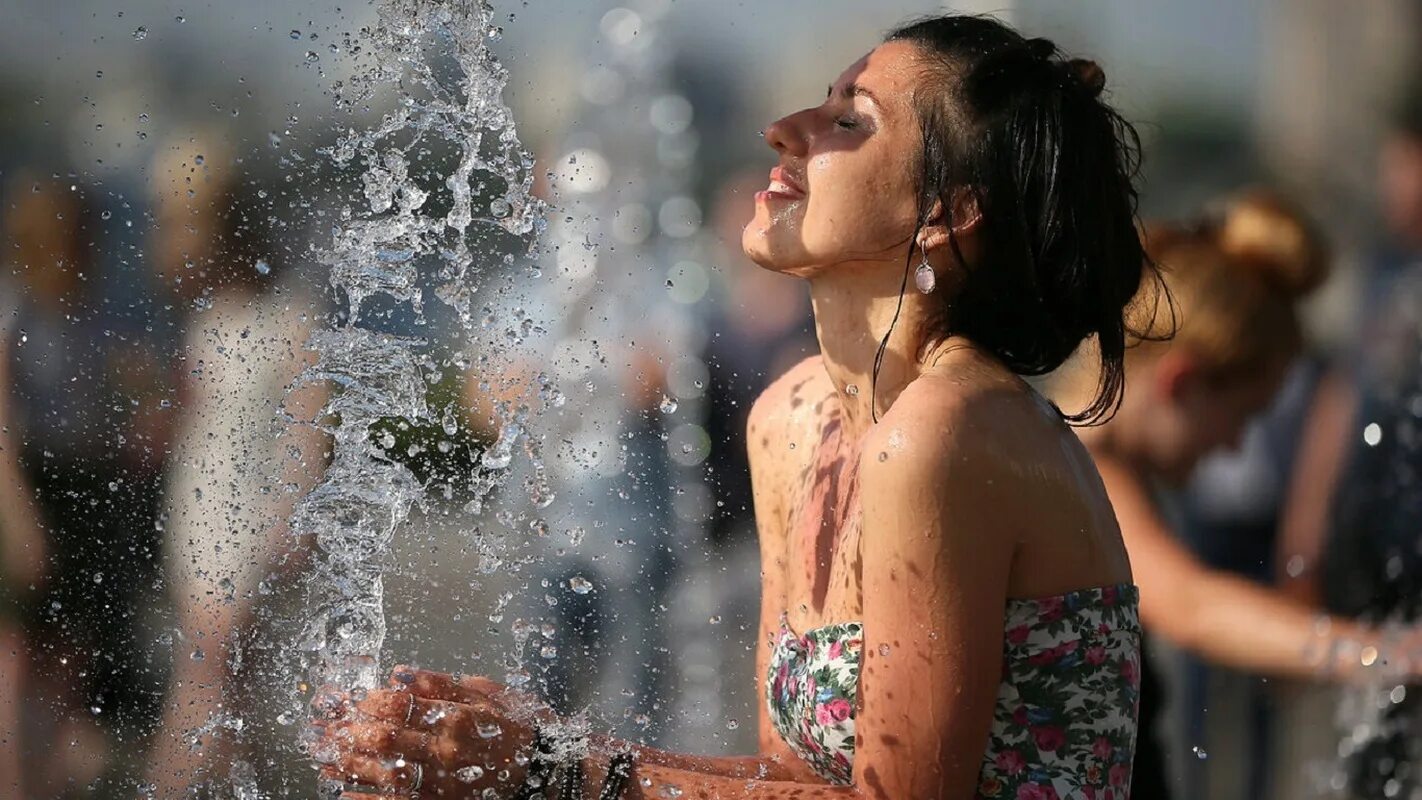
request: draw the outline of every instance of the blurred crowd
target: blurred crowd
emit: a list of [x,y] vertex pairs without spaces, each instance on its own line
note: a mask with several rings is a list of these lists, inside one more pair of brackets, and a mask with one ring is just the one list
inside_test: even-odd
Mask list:
[[[250,140],[220,125],[172,123],[147,160],[103,177],[40,145],[0,158],[0,798],[179,796],[192,784],[212,796],[281,796],[306,790],[293,722],[265,696],[271,681],[299,684],[283,654],[309,546],[286,527],[294,502],[322,477],[328,442],[311,420],[325,400],[320,386],[298,384],[310,331],[328,324],[333,305],[308,245],[329,235],[329,219],[273,190],[285,170],[253,167]],[[1354,154],[1376,166],[1368,234],[1336,231],[1320,193],[1248,168],[1220,179],[1213,202],[1157,200],[1171,218],[1146,220],[1147,243],[1169,293],[1144,292],[1139,328],[1177,337],[1141,344],[1129,363],[1127,400],[1111,424],[1081,432],[1101,466],[1129,545],[1151,641],[1138,798],[1422,797],[1422,691],[1413,692],[1422,646],[1409,649],[1422,597],[1422,70],[1386,103],[1380,143]],[[390,593],[392,656],[445,668],[503,666],[509,628],[553,703],[568,711],[586,707],[624,733],[691,750],[753,748],[759,700],[752,662],[759,568],[743,431],[751,402],[771,379],[816,350],[807,294],[796,281],[753,268],[739,251],[740,234],[772,158],[744,128],[748,92],[657,28],[665,3],[604,14],[562,125],[535,145],[549,171],[539,190],[560,208],[549,234],[559,240],[516,291],[487,298],[489,318],[543,326],[548,347],[517,376],[462,372],[451,395],[460,441],[445,468],[472,473],[500,433],[492,415],[503,386],[528,384],[552,370],[568,398],[546,453],[557,498],[527,564],[469,541],[498,507],[418,519],[420,554],[397,553]],[[1351,325],[1324,338],[1309,321],[1308,298],[1328,295]],[[1410,658],[1380,682],[1366,671],[1385,639]],[[1044,380],[1042,390],[1065,406],[1087,379],[1069,372]],[[1187,173],[1189,149],[1175,147],[1165,159]],[[1343,282],[1359,288],[1340,302],[1329,288]],[[429,605],[467,610],[429,620]],[[1171,193],[1170,172],[1146,197]]]

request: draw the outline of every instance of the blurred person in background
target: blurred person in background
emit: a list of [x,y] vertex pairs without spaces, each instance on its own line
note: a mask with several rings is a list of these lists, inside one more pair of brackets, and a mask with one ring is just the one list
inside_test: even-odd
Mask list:
[[[1278,581],[1291,595],[1343,615],[1386,624],[1415,623],[1422,614],[1422,376],[1422,76],[1418,74],[1399,107],[1379,153],[1378,185],[1385,232],[1370,264],[1355,337],[1315,393],[1287,506],[1278,553]],[[1414,721],[1422,708],[1417,693],[1408,691],[1401,701],[1387,703],[1381,718],[1368,721],[1367,735],[1359,737],[1357,721],[1340,720],[1345,729],[1306,749],[1321,747],[1345,757],[1348,789],[1364,798],[1406,796],[1422,783],[1422,738]]]
[[[1328,256],[1310,224],[1274,196],[1256,191],[1232,197],[1218,213],[1192,223],[1147,226],[1148,254],[1160,265],[1168,292],[1144,291],[1135,308],[1145,338],[1127,357],[1127,391],[1117,414],[1102,426],[1079,431],[1096,460],[1119,520],[1141,591],[1141,614],[1145,631],[1214,664],[1266,675],[1345,681],[1366,679],[1373,663],[1405,671],[1421,667],[1404,658],[1419,637],[1412,633],[1397,642],[1378,629],[1321,613],[1264,584],[1204,565],[1177,535],[1178,517],[1165,500],[1164,487],[1184,482],[1202,457],[1216,449],[1236,447],[1248,421],[1264,409],[1275,395],[1303,341],[1296,303],[1326,278]],[[1134,797],[1169,798],[1167,755],[1154,740],[1152,728],[1165,698],[1148,661],[1142,683],[1141,722]]]
[[[7,662],[17,670],[13,679],[24,700],[19,742],[6,749],[23,759],[24,796],[52,797],[97,778],[127,733],[144,727],[154,714],[152,696],[161,680],[147,665],[141,613],[154,606],[156,569],[156,486],[125,468],[123,420],[136,400],[115,391],[111,379],[116,370],[106,343],[103,298],[95,295],[95,221],[80,184],[36,171],[19,171],[7,182],[3,196],[3,263],[5,313],[0,390],[6,442],[5,469],[12,477],[1,485],[6,567],[22,576],[7,587],[7,604],[22,632],[24,648]],[[14,545],[25,548],[10,561]]]
[[[31,727],[38,716],[30,705],[37,699],[36,686],[42,684],[33,673],[31,645],[26,627],[33,612],[33,595],[44,582],[46,567],[46,545],[38,514],[34,492],[18,458],[20,437],[11,416],[11,358],[0,356],[0,789],[17,797],[32,797],[27,776],[36,773],[35,764],[46,753],[57,752],[53,747],[38,747],[26,728],[26,717]],[[8,354],[17,332],[12,328],[16,309],[11,305],[19,290],[8,273],[0,272],[0,353]]]
[[146,253],[148,264],[189,312],[179,358],[182,368],[177,436],[167,465],[163,509],[169,591],[177,607],[180,629],[174,648],[174,674],[161,728],[148,756],[148,779],[159,798],[180,797],[203,778],[224,779],[218,771],[238,755],[227,738],[239,736],[248,707],[232,688],[251,666],[243,647],[249,647],[254,605],[267,580],[300,564],[302,552],[286,525],[296,500],[316,482],[325,464],[325,438],[308,424],[325,399],[314,385],[287,396],[295,378],[310,361],[304,342],[320,314],[314,298],[284,271],[266,220],[270,210],[241,187],[240,160],[214,135],[174,138],[149,168],[154,218]]

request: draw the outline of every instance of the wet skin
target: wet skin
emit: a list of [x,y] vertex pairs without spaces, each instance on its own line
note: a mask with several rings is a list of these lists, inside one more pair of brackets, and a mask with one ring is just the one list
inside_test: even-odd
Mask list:
[[[742,238],[745,251],[762,267],[808,280],[822,353],[790,370],[755,401],[748,428],[753,491],[762,557],[762,610],[755,681],[757,697],[781,614],[799,631],[834,621],[861,620],[865,630],[853,784],[830,787],[790,751],[761,710],[759,754],[742,758],[701,757],[642,748],[623,798],[661,798],[674,786],[683,798],[968,798],[975,790],[1001,675],[1004,606],[1008,600],[1131,581],[1130,571],[1105,491],[1084,449],[1056,414],[1018,378],[965,341],[932,341],[929,326],[944,297],[910,294],[895,308],[911,242],[928,251],[942,292],[952,291],[959,268],[948,255],[946,218],[940,212],[915,238],[916,204],[912,162],[921,136],[910,96],[921,74],[913,45],[893,42],[879,47],[839,77],[822,105],[789,115],[765,131],[780,160]],[[372,787],[363,797],[409,794],[413,771],[394,759],[425,763],[421,796],[475,797],[488,785],[506,790],[524,781],[515,755],[528,749],[537,702],[487,682],[415,671],[355,704],[336,702],[321,742],[331,751],[326,774]],[[411,697],[456,704],[432,726],[404,721]],[[584,796],[595,796],[610,750],[625,745],[595,737]],[[973,208],[954,208],[955,230],[969,255],[974,251]],[[894,314],[899,313],[876,384],[872,383],[874,353]],[[479,782],[459,783],[449,768],[469,764],[489,765]],[[497,724],[503,733],[487,739],[470,732],[480,724]]]

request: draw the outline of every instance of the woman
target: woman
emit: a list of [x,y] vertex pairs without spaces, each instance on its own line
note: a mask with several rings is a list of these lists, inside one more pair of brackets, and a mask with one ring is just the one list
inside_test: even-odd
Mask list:
[[949,16],[924,19],[899,30],[834,81],[823,104],[783,117],[764,133],[780,158],[743,234],[744,249],[760,266],[808,281],[822,355],[794,367],[756,401],[747,430],[763,568],[759,671],[767,685],[759,756],[701,758],[573,735],[533,703],[489,682],[397,668],[390,690],[372,691],[348,707],[332,696],[318,706],[329,713],[316,749],[325,777],[358,785],[348,796],[548,796],[850,798],[1125,798],[1134,736],[1139,637],[1130,568],[1111,509],[1090,460],[1059,414],[1018,377],[1053,370],[1089,336],[1099,338],[1103,381],[1083,420],[1110,412],[1120,393],[1126,306],[1140,284],[1144,259],[1133,216],[1134,133],[1099,97],[1105,76],[1092,62],[1063,60],[1050,41],[1024,38],[992,19]]
[[[1236,446],[1247,422],[1266,407],[1278,389],[1302,342],[1297,302],[1325,279],[1327,258],[1320,241],[1301,217],[1265,193],[1247,193],[1228,201],[1217,216],[1185,225],[1156,225],[1146,231],[1147,252],[1161,268],[1169,294],[1143,293],[1136,308],[1146,340],[1126,358],[1128,391],[1117,414],[1107,424],[1080,432],[1097,464],[1120,523],[1140,590],[1140,617],[1147,632],[1217,665],[1274,676],[1348,680],[1377,675],[1382,668],[1409,670],[1397,641],[1390,645],[1379,631],[1341,619],[1327,617],[1281,592],[1201,563],[1176,536],[1157,489],[1186,478],[1200,459],[1217,448]],[[1143,732],[1136,758],[1136,790],[1141,797],[1168,798],[1163,752],[1151,741],[1149,727],[1160,702],[1149,668],[1143,681],[1140,725]],[[1152,333],[1174,333],[1168,342],[1150,341]]]

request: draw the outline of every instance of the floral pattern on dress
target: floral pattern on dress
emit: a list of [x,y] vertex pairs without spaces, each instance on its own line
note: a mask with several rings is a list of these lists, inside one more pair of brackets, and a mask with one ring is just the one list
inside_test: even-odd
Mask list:
[[854,717],[862,644],[862,625],[857,622],[834,624],[813,629],[798,637],[790,628],[787,618],[782,614],[778,645],[773,649],[766,686],[766,697],[772,720],[791,749],[828,780],[843,784],[850,782],[854,745]]
[[[1139,698],[1141,634],[1136,587],[1117,585],[1031,600],[1010,600],[1005,613],[1004,662],[989,744],[980,770],[976,800],[1128,800]],[[788,745],[824,779],[842,785],[852,782],[855,715],[864,626],[857,622],[830,624],[796,636],[783,616],[779,638],[773,649],[766,678],[766,697],[770,719]]]

